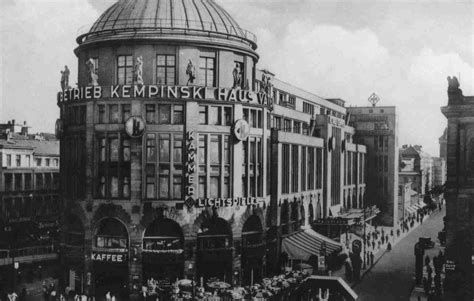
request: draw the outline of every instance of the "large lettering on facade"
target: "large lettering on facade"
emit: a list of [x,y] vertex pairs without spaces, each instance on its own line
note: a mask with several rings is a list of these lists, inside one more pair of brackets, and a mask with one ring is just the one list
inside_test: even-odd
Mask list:
[[186,168],[185,176],[186,180],[186,185],[185,190],[186,192],[185,203],[190,209],[194,205],[195,201],[194,200],[196,192],[196,175],[195,177],[196,169],[196,158],[197,154],[196,141],[196,131],[188,131],[186,134],[187,151]]
[[196,86],[169,86],[147,85],[118,85],[109,87],[93,86],[81,87],[68,89],[64,91],[58,92],[58,102],[64,102],[96,99],[103,98],[136,98],[153,99],[178,100],[210,100],[228,102],[247,103],[267,106],[271,106],[271,99],[266,95],[247,90]]
[[92,261],[111,262],[118,263],[122,263],[126,262],[127,259],[126,254],[109,253],[97,252],[93,252],[91,257]]

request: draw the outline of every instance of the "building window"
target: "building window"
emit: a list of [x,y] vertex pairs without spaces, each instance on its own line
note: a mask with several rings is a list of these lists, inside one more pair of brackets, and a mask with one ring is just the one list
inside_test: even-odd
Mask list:
[[[307,166],[308,174],[307,178],[308,184],[308,189],[312,191],[315,187],[315,183],[316,175],[315,173],[316,167],[315,148],[311,147],[308,147],[308,162]],[[304,158],[302,160],[302,165],[306,165]]]
[[279,92],[279,103],[280,105],[284,105],[284,104],[286,101],[286,94],[285,94],[281,92]]
[[276,116],[273,118],[274,122],[274,128],[278,130],[281,130],[282,128],[282,121],[281,117]]
[[45,160],[45,165],[48,167],[50,167],[50,159],[48,158],[46,159]]
[[282,176],[281,174],[282,182],[282,192],[283,194],[291,192],[290,191],[290,173],[288,172],[290,169],[290,145],[288,144],[283,144],[282,147]]
[[117,104],[113,104],[115,105],[109,105],[109,123],[119,123],[120,119],[119,118],[119,105]]
[[303,113],[308,113],[306,114],[314,115],[314,109],[315,111],[314,105],[311,104],[306,102],[303,102]]
[[308,165],[307,158],[307,147],[303,146],[301,148],[301,191],[305,191],[306,190],[307,172],[307,163]]
[[206,106],[199,106],[199,124],[207,124],[208,116],[208,107]]
[[262,110],[260,109],[254,109],[244,108],[243,111],[243,119],[247,121],[251,127],[256,128],[261,128],[263,127],[263,123]]
[[283,131],[287,132],[291,132],[292,128],[291,130],[291,120],[289,119],[284,119]]
[[[146,168],[145,172],[146,182],[146,199],[152,199],[156,198],[165,200],[172,199],[181,199],[183,190],[183,154],[183,134],[178,134],[161,133],[159,134],[148,134],[146,140]],[[156,148],[158,145],[158,151]]]
[[228,106],[217,106],[199,105],[199,124],[219,125],[226,126],[232,126],[232,107]]
[[26,166],[29,167],[30,167],[31,161],[31,156],[30,155],[26,155]]
[[13,189],[12,184],[13,186],[13,174],[5,174],[4,177],[4,183],[5,191],[12,191]]
[[122,121],[124,122],[128,120],[131,116],[131,105],[129,104],[123,104],[121,105],[122,109]]
[[271,140],[269,139],[267,139],[267,149],[266,172],[267,170],[266,176],[267,182],[266,180],[267,190],[267,195],[270,195],[271,193],[271,171],[272,169],[271,164],[272,160],[271,162],[272,155],[271,154],[272,149],[271,144]]
[[41,158],[37,158],[36,161],[36,166],[40,167],[42,164],[42,159]]
[[19,167],[21,166],[21,155],[16,155],[16,166]]
[[128,85],[133,83],[133,56],[129,55],[124,55],[126,56],[118,56],[117,59],[117,83],[120,85]]
[[108,198],[129,198],[130,194],[130,140],[123,135],[111,134],[102,134],[98,136],[98,156],[99,160],[97,177],[98,179],[97,193],[99,197]]
[[243,178],[242,180],[244,184],[243,186],[247,190],[243,191],[243,196],[258,197],[263,197],[263,150],[262,139],[258,137],[249,137],[247,140],[243,141],[244,160],[244,164],[243,168],[246,172],[243,172]]
[[157,55],[157,67],[156,65],[157,83],[159,85],[175,85],[175,55]]
[[228,198],[231,194],[230,178],[231,172],[231,167],[230,163],[231,159],[231,153],[230,136],[213,134],[209,135],[205,134],[201,134],[199,137],[198,153],[199,167],[199,191],[198,195],[202,198],[206,197],[213,198]]
[[215,69],[214,64],[215,60],[214,58],[206,57],[200,57],[199,64],[199,73],[198,77],[199,85],[206,86],[214,86],[215,82],[214,83],[215,74],[214,76]]
[[323,158],[322,149],[320,148],[316,148],[316,173],[317,171],[316,178],[316,189],[322,189],[322,185],[323,169]]
[[300,134],[301,132],[301,122],[294,121],[293,124],[293,133],[295,133]]
[[11,167],[12,163],[12,158],[10,154],[8,154],[7,153],[6,158],[7,167]]
[[298,188],[299,166],[299,158],[298,145],[292,145],[292,166],[291,170],[292,180],[292,192],[298,192]]
[[105,118],[106,114],[105,105],[98,105],[98,115],[99,119],[98,122],[100,123],[104,123],[106,122]]

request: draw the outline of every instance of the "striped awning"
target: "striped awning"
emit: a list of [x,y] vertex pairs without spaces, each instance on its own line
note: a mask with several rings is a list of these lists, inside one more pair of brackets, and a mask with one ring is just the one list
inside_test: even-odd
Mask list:
[[326,254],[329,254],[342,248],[342,245],[338,242],[333,240],[318,233],[311,229],[306,229],[304,230],[290,235],[284,238],[282,242],[282,251],[287,253],[290,259],[293,259],[307,261],[311,255],[320,255],[321,246],[324,242],[326,246]]

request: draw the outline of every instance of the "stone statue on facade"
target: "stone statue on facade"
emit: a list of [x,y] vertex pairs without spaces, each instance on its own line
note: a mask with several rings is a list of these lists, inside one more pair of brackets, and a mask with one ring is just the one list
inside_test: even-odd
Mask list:
[[237,89],[241,88],[242,84],[242,71],[239,63],[236,63],[234,68],[232,72],[233,78],[233,89]]
[[189,59],[188,64],[186,70],[186,75],[188,75],[188,78],[187,85],[194,84],[194,81],[196,77],[195,68],[195,67],[191,59]]
[[67,64],[62,72],[61,70],[61,78],[60,85],[61,83],[61,88],[63,91],[69,89],[69,78],[70,72],[67,66]]
[[87,60],[86,65],[88,67],[89,81],[88,85],[94,86],[98,86],[98,78],[96,65],[94,61],[94,59],[90,58],[91,59]]
[[139,85],[143,85],[144,84],[143,77],[143,58],[144,57],[140,56],[136,58],[136,62],[134,72],[135,70],[135,83]]
[[464,96],[462,91],[459,87],[460,85],[458,80],[456,76],[452,77],[448,76],[447,78],[448,82],[448,87],[447,91],[448,95],[448,104],[453,104],[462,103],[464,100]]

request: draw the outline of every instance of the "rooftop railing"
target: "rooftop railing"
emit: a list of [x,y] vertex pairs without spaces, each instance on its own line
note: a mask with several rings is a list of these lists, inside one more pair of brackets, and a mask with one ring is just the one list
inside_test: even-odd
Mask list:
[[133,19],[109,21],[102,21],[83,26],[78,31],[76,40],[78,44],[82,44],[90,38],[110,35],[131,34],[129,33],[138,34],[153,32],[155,34],[165,35],[180,32],[184,34],[216,37],[242,41],[247,43],[255,49],[257,42],[256,35],[244,29],[227,24],[210,22],[205,22],[189,20],[175,19],[139,18],[141,19]]

